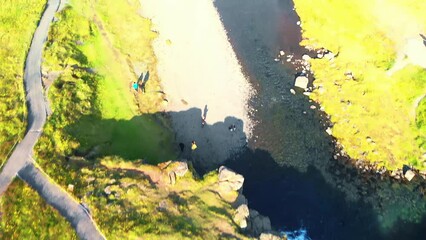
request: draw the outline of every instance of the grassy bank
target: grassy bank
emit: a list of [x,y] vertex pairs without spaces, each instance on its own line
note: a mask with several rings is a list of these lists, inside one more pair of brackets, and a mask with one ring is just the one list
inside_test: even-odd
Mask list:
[[[45,85],[50,86],[48,93],[52,111],[41,137],[35,148],[38,163],[51,178],[78,199],[88,203],[94,219],[108,239],[135,239],[139,237],[146,239],[216,239],[234,236],[243,239],[232,220],[233,211],[229,203],[225,202],[215,193],[217,174],[212,173],[203,180],[197,180],[189,173],[172,186],[168,182],[168,175],[158,167],[144,164],[162,162],[176,157],[172,134],[168,130],[167,121],[158,113],[163,102],[163,96],[158,92],[160,85],[155,70],[155,58],[151,48],[151,41],[157,36],[150,31],[150,23],[138,15],[138,1],[74,1],[58,15],[58,20],[51,28],[44,53],[43,71]],[[62,217],[19,180],[15,180],[2,201],[3,214],[0,237],[6,239],[76,239],[75,233]],[[137,79],[140,71],[151,71],[145,94],[131,92],[128,83]]]
[[3,1],[0,10],[0,59],[2,59],[0,66],[0,129],[0,165],[5,161],[13,146],[19,139],[23,137],[26,124],[25,123],[25,98],[23,86],[23,75],[25,58],[31,42],[32,36],[45,5],[46,1],[44,0],[29,1],[25,0],[17,0],[15,1]]
[[[331,117],[333,124],[333,133],[350,157],[377,163],[391,169],[401,168],[403,164],[411,164],[419,168],[425,168],[421,155],[426,151],[424,144],[424,123],[416,120],[416,110],[412,102],[426,92],[426,72],[419,67],[409,66],[390,76],[386,73],[393,65],[402,43],[403,37],[395,37],[393,26],[388,24],[397,24],[398,17],[393,14],[379,14],[378,7],[385,13],[387,7],[402,9],[413,19],[413,24],[425,21],[425,17],[417,11],[416,6],[419,6],[421,1],[411,1],[411,5],[405,2],[397,1],[391,1],[384,5],[366,0],[356,1],[344,1],[324,0],[320,1],[302,0],[295,0],[296,10],[301,19],[304,39],[302,45],[318,48],[326,48],[339,55],[333,60],[321,59],[311,59],[312,68],[316,78],[314,84],[317,88],[311,96],[315,100],[320,103]],[[352,72],[355,78],[351,79],[344,75],[348,72]],[[421,108],[417,113],[422,112]]]

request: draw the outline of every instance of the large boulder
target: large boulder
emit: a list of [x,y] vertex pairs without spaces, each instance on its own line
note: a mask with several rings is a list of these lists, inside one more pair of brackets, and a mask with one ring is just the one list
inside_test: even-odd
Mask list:
[[188,169],[188,163],[185,161],[170,161],[163,163],[157,165],[161,168],[160,169],[167,171],[169,173],[174,172],[178,177],[182,177],[187,173]]
[[255,210],[250,209],[249,212],[249,223],[247,228],[249,232],[255,236],[259,236],[262,233],[266,232],[270,232],[272,228],[271,223],[269,218],[261,215]]
[[247,205],[245,204],[241,205],[236,209],[236,210],[235,214],[233,218],[234,222],[242,229],[248,228],[247,227],[247,219],[249,215],[249,209]]
[[295,87],[298,87],[303,89],[306,90],[309,82],[309,79],[305,76],[300,75],[302,76],[297,76],[295,80]]
[[244,177],[242,175],[238,174],[227,168],[223,166],[222,165],[219,169],[219,176],[218,174],[219,180],[219,187],[222,192],[238,191],[243,185],[244,181]]

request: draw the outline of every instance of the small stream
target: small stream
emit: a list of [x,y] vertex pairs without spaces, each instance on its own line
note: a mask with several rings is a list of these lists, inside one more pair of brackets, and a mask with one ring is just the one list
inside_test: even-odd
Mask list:
[[[296,23],[299,19],[293,8],[293,2],[289,0],[216,0],[215,5],[219,12],[231,43],[247,76],[258,93],[251,101],[251,106],[256,110],[252,117],[257,123],[248,147],[238,156],[227,162],[228,166],[245,176],[244,193],[249,201],[249,207],[257,210],[262,214],[270,217],[273,227],[283,231],[294,231],[305,228],[310,239],[424,239],[426,232],[426,203],[423,192],[426,186],[418,177],[409,183],[395,181],[385,176],[361,173],[358,169],[347,164],[345,159],[336,161],[333,157],[336,148],[332,138],[326,133],[327,119],[307,97],[299,92],[293,95],[290,91],[294,84],[295,68],[291,63],[274,61],[280,49],[295,56],[295,60],[307,51],[300,47],[300,28]],[[313,104],[317,109],[310,109]]]

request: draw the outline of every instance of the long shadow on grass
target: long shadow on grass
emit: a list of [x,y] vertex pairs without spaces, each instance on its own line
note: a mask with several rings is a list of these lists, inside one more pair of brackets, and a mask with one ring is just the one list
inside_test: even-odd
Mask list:
[[[99,116],[91,115],[82,117],[76,123],[66,127],[65,131],[81,144],[75,151],[74,155],[92,158],[107,156],[118,156],[128,160],[144,159],[151,163],[155,163],[178,158],[184,158],[193,161],[196,166],[208,170],[214,169],[219,163],[224,161],[246,144],[246,137],[243,131],[243,121],[233,117],[227,117],[224,121],[202,127],[201,122],[202,110],[195,108],[184,111],[140,115],[129,120],[115,119],[103,119]],[[195,141],[198,147],[195,151],[191,150],[191,141]],[[169,125],[170,121],[176,133],[172,135]],[[181,153],[179,149],[179,143],[183,143],[185,147]],[[235,130],[230,131],[229,126],[235,125]]]

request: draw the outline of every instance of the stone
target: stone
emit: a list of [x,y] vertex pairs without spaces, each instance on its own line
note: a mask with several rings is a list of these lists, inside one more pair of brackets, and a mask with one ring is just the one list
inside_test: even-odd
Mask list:
[[324,56],[324,54],[322,53],[318,53],[317,56],[317,58],[322,59]]
[[109,195],[110,194],[111,194],[110,186],[107,186],[104,190],[105,194]]
[[259,236],[259,240],[282,240],[286,238],[282,238],[279,236],[275,235],[271,233],[261,233],[260,238]]
[[310,109],[316,109],[316,106],[312,105],[311,104]]
[[412,170],[407,170],[405,174],[404,175],[405,178],[409,181],[410,181],[414,178],[415,174]]
[[326,130],[326,133],[330,135],[332,135],[332,130],[329,126]]
[[280,55],[283,56],[285,55],[285,52],[282,50],[280,50]]
[[72,192],[74,189],[74,185],[73,184],[69,184],[67,188],[68,190]]
[[324,54],[324,58],[325,58],[331,61],[332,60],[336,57],[335,56],[332,52],[327,52],[329,53]]
[[168,182],[172,185],[175,185],[176,181],[176,173],[172,171],[172,172],[169,173],[169,181],[171,182]]
[[307,61],[311,59],[311,58],[308,54],[304,54],[303,56],[302,54],[302,59],[305,61]]
[[294,89],[290,89],[290,91],[294,96],[295,94],[296,93]]
[[187,162],[183,161],[181,162],[176,162],[176,163],[172,170],[174,171],[177,176],[182,177],[186,174],[188,170],[188,166]]
[[249,212],[249,224],[248,229],[253,235],[258,236],[262,233],[271,231],[271,223],[269,218],[261,215],[255,210],[250,209]]
[[306,89],[308,85],[309,81],[309,79],[305,76],[298,76],[297,78],[296,76],[295,83],[295,87],[300,87],[298,88]]
[[248,201],[244,195],[240,193],[232,204],[233,209],[234,208],[238,208],[240,206],[245,204],[246,206],[248,203]]
[[249,215],[249,209],[247,205],[245,204],[241,204],[236,210],[235,214],[233,218],[234,222],[242,229],[248,228],[247,227],[247,219]]
[[297,21],[296,24],[300,26],[301,25],[301,21]]
[[238,174],[227,168],[223,166],[222,165],[219,169],[219,185],[220,189],[224,192],[237,191],[242,187],[244,182],[244,178],[242,175]]

